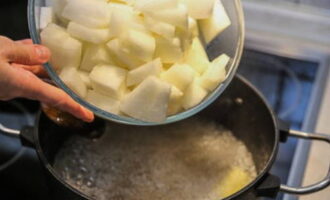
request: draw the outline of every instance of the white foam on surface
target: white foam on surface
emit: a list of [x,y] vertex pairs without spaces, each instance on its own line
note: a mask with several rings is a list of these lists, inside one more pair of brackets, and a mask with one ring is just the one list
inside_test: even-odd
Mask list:
[[54,167],[66,181],[79,190],[92,197],[99,200],[148,200],[152,199],[163,200],[214,200],[220,198],[219,186],[222,179],[233,166],[241,168],[253,177],[256,177],[256,171],[251,154],[243,143],[235,138],[231,132],[212,122],[207,122],[195,119],[191,119],[174,125],[157,127],[138,127],[109,124],[106,129],[106,133],[99,139],[94,141],[77,136],[71,137],[65,144],[57,156]]

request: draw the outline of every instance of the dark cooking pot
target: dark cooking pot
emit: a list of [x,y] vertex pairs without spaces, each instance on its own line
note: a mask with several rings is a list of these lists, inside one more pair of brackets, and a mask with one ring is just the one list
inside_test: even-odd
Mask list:
[[[242,140],[251,152],[257,169],[258,174],[257,178],[243,189],[231,196],[225,199],[239,199],[243,200],[256,199],[259,197],[275,197],[279,191],[295,194],[309,194],[323,189],[330,185],[330,171],[325,179],[311,186],[295,188],[281,184],[279,178],[269,173],[277,154],[280,141],[285,142],[288,137],[296,137],[324,141],[330,144],[330,137],[323,134],[313,134],[290,130],[285,124],[278,120],[258,91],[249,83],[237,75],[227,90],[223,93],[219,99],[198,115],[200,117],[216,121],[230,129],[238,139]],[[64,181],[59,176],[52,167],[53,162],[56,154],[65,140],[76,133],[72,130],[60,127],[47,118],[44,114],[40,112],[37,118],[35,128],[23,128],[20,135],[24,144],[29,145],[35,148],[44,167],[50,195],[52,199],[60,200],[91,199],[70,186]]]

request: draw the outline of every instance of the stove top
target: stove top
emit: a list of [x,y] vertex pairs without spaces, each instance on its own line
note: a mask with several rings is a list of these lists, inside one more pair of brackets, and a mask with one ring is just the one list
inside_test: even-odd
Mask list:
[[[311,98],[319,69],[319,63],[300,59],[294,59],[287,57],[261,52],[256,50],[246,49],[239,68],[239,73],[242,75],[255,85],[262,93],[266,98],[273,110],[279,118],[289,123],[292,129],[298,130],[302,130],[303,126],[311,100]],[[298,144],[298,140],[295,138],[291,138],[285,143],[281,143],[276,161],[272,168],[271,172],[280,177],[282,183],[288,183],[290,174]],[[278,200],[283,199],[283,194],[279,194],[277,198]],[[303,169],[304,165],[300,167]]]
[[[35,150],[24,147],[23,148],[18,137],[5,135],[0,130],[0,199],[6,200],[13,199],[21,199],[32,200],[44,199],[46,190],[43,178],[42,169],[40,165]],[[34,122],[34,116],[39,107],[37,102],[22,100],[15,100],[7,102],[0,102],[0,123],[9,128],[19,130],[24,126],[32,126]]]

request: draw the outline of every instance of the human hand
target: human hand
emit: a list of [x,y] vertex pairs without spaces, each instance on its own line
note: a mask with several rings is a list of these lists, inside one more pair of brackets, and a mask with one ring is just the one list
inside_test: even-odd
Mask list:
[[93,113],[83,107],[74,101],[70,96],[60,89],[53,86],[39,79],[38,77],[47,77],[47,74],[41,65],[49,60],[51,53],[47,48],[40,45],[34,45],[31,40],[13,41],[5,37],[0,36],[0,100],[9,100],[17,97],[21,97],[40,101],[45,104],[70,113],[78,118],[88,122],[93,121],[94,117]]

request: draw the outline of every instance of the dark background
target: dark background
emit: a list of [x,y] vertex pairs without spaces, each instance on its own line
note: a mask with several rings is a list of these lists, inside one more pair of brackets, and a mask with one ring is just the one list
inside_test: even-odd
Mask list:
[[28,0],[1,0],[0,3],[0,35],[3,35],[8,37],[14,40],[29,38],[28,26],[27,17],[27,4]]
[[[27,150],[22,158],[17,161],[14,165],[0,172],[0,200],[36,200],[40,199],[47,200],[47,198],[41,198],[40,195],[46,189],[39,185],[43,184],[38,175],[41,170],[39,163],[37,162],[35,152],[32,150]],[[17,40],[29,38],[28,24],[27,19],[27,6],[28,0],[0,0],[0,35],[5,36],[13,40]],[[7,137],[0,133],[0,163],[3,163],[16,153],[20,146],[19,139]],[[19,121],[9,117],[8,116],[19,114],[13,109],[11,109],[8,103],[0,101],[0,117],[3,117],[0,122],[5,123],[10,127],[15,127],[19,126]],[[27,108],[34,111],[38,109],[38,103],[20,99],[14,100],[23,104],[23,105],[27,105]]]

